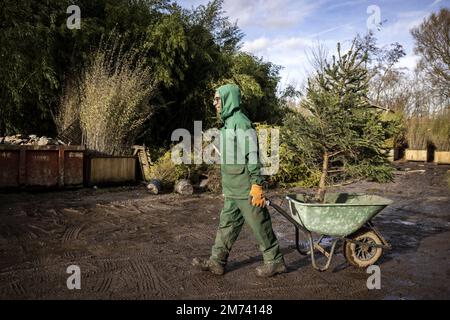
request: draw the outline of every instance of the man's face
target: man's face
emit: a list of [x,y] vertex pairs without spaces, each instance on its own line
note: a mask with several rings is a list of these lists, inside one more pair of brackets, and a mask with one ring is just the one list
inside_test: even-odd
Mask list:
[[216,92],[214,98],[214,103],[213,103],[216,110],[219,115],[221,111],[221,98],[218,92]]

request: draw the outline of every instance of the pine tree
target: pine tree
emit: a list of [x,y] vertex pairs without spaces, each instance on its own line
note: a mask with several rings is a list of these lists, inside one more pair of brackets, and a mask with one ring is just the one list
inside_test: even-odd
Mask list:
[[286,129],[283,136],[288,146],[304,157],[305,162],[312,171],[321,171],[321,177],[316,194],[316,201],[324,202],[327,182],[332,180],[369,179],[381,182],[392,181],[392,169],[387,158],[386,152],[383,148],[383,144],[394,132],[393,124],[382,120],[382,113],[370,104],[368,97],[369,84],[369,78],[366,66],[367,56],[354,42],[349,51],[343,54],[339,43],[337,47],[337,57],[333,55],[331,63],[327,61],[321,70],[308,80],[308,86],[306,96],[302,102],[300,111],[296,112],[285,119]]

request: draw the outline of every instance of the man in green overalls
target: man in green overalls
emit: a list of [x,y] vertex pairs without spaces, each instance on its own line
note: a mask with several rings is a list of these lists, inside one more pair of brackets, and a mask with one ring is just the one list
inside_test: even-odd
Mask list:
[[[264,264],[256,269],[257,276],[264,277],[270,277],[280,273],[287,272],[278,242],[272,228],[270,215],[266,207],[262,184],[264,180],[260,173],[260,163],[258,157],[258,146],[256,138],[256,132],[251,122],[240,109],[241,92],[238,86],[230,84],[221,87],[217,90],[214,100],[214,105],[224,124],[221,130],[221,168],[223,193],[225,197],[223,210],[220,216],[220,222],[211,257],[205,261],[197,258],[193,259],[193,265],[204,271],[208,271],[218,275],[223,275],[225,266],[230,252],[234,243],[238,237],[245,221],[252,231],[260,247],[264,260]],[[242,133],[253,133],[253,139],[245,139],[250,136]]]

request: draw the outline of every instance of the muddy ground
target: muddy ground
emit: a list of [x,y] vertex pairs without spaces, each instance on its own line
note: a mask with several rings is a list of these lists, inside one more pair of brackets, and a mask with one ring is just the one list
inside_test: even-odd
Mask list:
[[[414,172],[398,174],[394,183],[383,185],[372,183],[359,183],[337,189],[341,191],[364,192],[385,196],[396,202],[375,218],[374,222],[393,247],[391,251],[386,251],[378,263],[381,269],[381,290],[368,290],[366,284],[368,274],[347,264],[342,255],[338,253],[329,272],[319,273],[312,269],[309,258],[300,256],[295,250],[293,226],[278,214],[273,213],[272,220],[290,272],[268,280],[261,280],[255,276],[254,269],[262,262],[258,247],[248,229],[244,228],[232,252],[226,275],[221,277],[201,273],[190,266],[195,256],[207,257],[214,237],[223,200],[220,195],[200,194],[190,197],[168,194],[157,196],[149,195],[143,187],[133,187],[95,190],[87,189],[40,193],[16,193],[0,194],[0,299],[409,299],[450,299],[450,166],[398,164],[400,170],[411,168]],[[67,267],[71,265],[79,265],[81,272],[81,290],[67,290]],[[271,198],[286,207],[282,195],[300,190],[279,190],[269,192]],[[423,174],[413,170],[427,170]]]

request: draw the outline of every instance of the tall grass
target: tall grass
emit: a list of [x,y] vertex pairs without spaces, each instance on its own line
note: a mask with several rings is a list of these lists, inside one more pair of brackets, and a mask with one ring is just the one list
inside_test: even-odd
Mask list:
[[64,90],[57,113],[52,115],[59,135],[71,126],[74,122],[79,121],[80,113],[80,90],[78,82],[74,80],[69,80],[66,84]]
[[409,149],[418,150],[422,150],[427,149],[427,147],[431,137],[431,120],[427,117],[413,117],[407,120],[407,125],[406,136],[408,144]]
[[150,69],[145,63],[144,54],[134,46],[129,50],[124,50],[124,41],[112,34],[108,39],[102,40],[90,63],[83,74],[79,90],[80,101],[79,110],[79,117],[83,135],[83,142],[87,149],[110,155],[125,155],[131,153],[131,148],[145,121],[151,116],[153,108],[148,103],[155,91],[156,84],[152,82]]
[[407,131],[406,135],[410,149],[422,150],[427,148],[428,145],[434,145],[438,151],[450,151],[450,109],[447,109],[435,114],[422,117],[413,117],[407,120]]
[[438,151],[450,151],[450,109],[447,109],[434,116],[432,120],[432,126],[431,139]]

